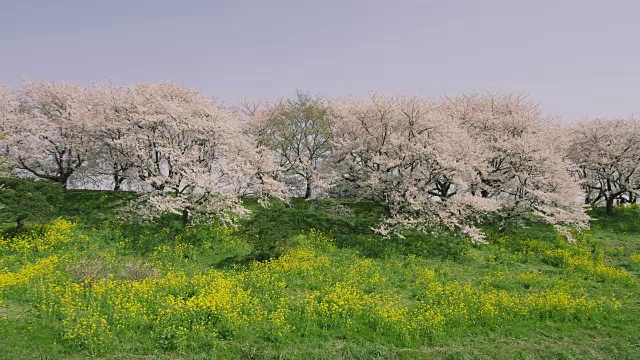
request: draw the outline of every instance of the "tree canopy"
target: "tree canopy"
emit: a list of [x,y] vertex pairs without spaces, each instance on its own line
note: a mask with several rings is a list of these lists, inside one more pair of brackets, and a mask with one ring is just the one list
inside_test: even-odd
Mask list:
[[[0,87],[0,139],[7,168],[13,175],[52,181],[64,187],[127,189],[139,193],[138,200],[131,208],[149,219],[168,212],[182,215],[187,226],[195,219],[217,218],[226,222],[248,213],[239,198],[244,195],[256,195],[265,205],[272,197],[352,197],[373,200],[388,210],[377,231],[402,235],[403,229],[412,228],[427,232],[443,228],[458,230],[475,241],[483,241],[482,219],[496,215],[505,221],[525,218],[554,224],[566,235],[568,228],[585,228],[589,219],[584,204],[604,204],[610,214],[614,201],[634,201],[639,188],[638,169],[640,162],[637,119],[587,120],[574,125],[556,124],[536,103],[518,94],[468,94],[431,99],[408,95],[371,94],[366,97],[327,98],[298,90],[294,98],[268,102],[247,102],[243,109],[225,106],[191,88],[171,83],[151,83],[126,86],[111,84],[86,86],[40,81],[28,81],[14,89]],[[7,185],[4,195],[10,205],[13,188]],[[44,186],[45,182],[27,182],[25,186]],[[34,195],[30,201],[49,201]]]

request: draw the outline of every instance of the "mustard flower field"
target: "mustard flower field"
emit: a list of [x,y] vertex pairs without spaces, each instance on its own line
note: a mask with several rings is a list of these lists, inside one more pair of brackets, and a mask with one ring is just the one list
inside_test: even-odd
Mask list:
[[[415,235],[402,239],[380,239],[364,225],[375,209],[354,203],[338,204],[354,211],[336,215],[332,201],[300,202],[274,208],[256,208],[251,219],[238,229],[207,224],[182,229],[169,218],[163,223],[131,225],[116,220],[118,198],[98,192],[79,192],[75,195],[76,208],[18,234],[6,231],[0,240],[0,358],[100,358],[135,359],[318,358],[387,359],[440,358],[444,359],[507,358],[587,359],[640,358],[638,276],[640,265],[640,208],[618,208],[615,216],[593,221],[591,230],[576,235],[577,244],[569,244],[551,228],[534,224],[515,224],[506,230],[488,229],[489,245],[474,245],[449,233],[436,236]],[[270,253],[257,256],[257,249],[270,249]],[[112,203],[111,211],[101,206]]]

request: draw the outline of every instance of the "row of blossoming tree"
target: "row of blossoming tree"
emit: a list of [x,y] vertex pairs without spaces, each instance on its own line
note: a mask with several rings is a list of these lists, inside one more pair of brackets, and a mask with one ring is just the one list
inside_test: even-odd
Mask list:
[[604,203],[610,213],[616,200],[634,201],[640,186],[640,127],[635,119],[591,120],[570,125],[554,123],[536,104],[521,96],[492,94],[456,96],[433,100],[410,96],[371,95],[367,97],[330,99],[299,92],[294,99],[271,102],[246,102],[242,108],[226,107],[192,89],[169,83],[143,84],[129,87],[42,82],[26,82],[16,89],[0,88],[0,120],[5,155],[14,174],[51,180],[67,187],[127,189],[141,193],[135,209],[144,216],[153,217],[166,212],[182,214],[186,225],[195,219],[217,218],[227,222],[246,213],[239,196],[253,195],[264,201],[292,196],[317,197],[346,197],[373,200],[388,211],[378,231],[399,234],[408,227],[428,232],[448,227],[467,235],[476,242],[485,238],[478,226],[486,216],[507,219],[527,218],[551,223],[567,236],[569,227],[585,228],[588,221],[584,204]]

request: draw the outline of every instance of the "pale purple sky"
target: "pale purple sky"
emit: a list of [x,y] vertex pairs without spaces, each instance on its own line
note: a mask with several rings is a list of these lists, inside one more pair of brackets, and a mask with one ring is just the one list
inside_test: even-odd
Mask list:
[[640,115],[640,1],[554,0],[380,1],[315,0],[246,1],[76,0],[0,0],[0,82],[14,87],[24,77],[38,79],[86,83],[110,81],[125,84],[168,80],[192,86],[228,104],[237,104],[242,98],[267,99],[292,96],[299,89],[330,96],[363,95],[371,91],[391,93],[406,92],[424,96],[480,91],[521,92],[542,103],[545,110],[569,120],[583,117]]

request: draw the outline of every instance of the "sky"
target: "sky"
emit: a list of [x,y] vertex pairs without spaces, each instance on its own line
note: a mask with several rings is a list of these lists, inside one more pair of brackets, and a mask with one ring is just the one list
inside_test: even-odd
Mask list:
[[546,112],[567,121],[590,117],[623,117],[640,114],[640,2],[632,0],[543,0],[531,1],[509,0],[371,1],[325,0],[238,0],[234,1],[98,0],[0,0],[0,83],[16,87],[24,78],[83,83],[110,82],[127,85],[144,82],[171,81],[190,86],[228,105],[236,105],[243,99],[271,99],[294,96],[297,89],[331,97],[349,95],[364,96],[370,92],[407,93],[428,97],[477,92],[523,93],[542,105]]

